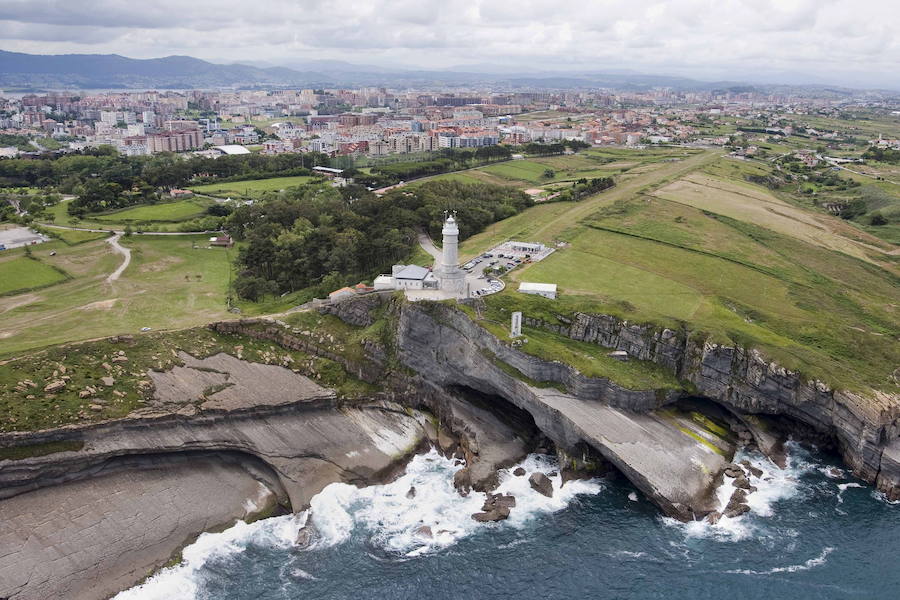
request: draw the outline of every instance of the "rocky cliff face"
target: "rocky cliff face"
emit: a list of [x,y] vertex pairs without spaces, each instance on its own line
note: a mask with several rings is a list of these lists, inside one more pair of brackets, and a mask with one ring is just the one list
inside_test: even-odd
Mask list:
[[[540,430],[563,450],[576,454],[586,445],[597,450],[668,514],[686,520],[706,515],[718,506],[712,492],[726,461],[726,456],[710,450],[707,443],[684,433],[692,424],[675,416],[646,412],[665,402],[675,400],[677,395],[657,394],[656,390],[628,390],[604,380],[585,377],[566,365],[542,361],[505,345],[469,319],[466,314],[450,306],[430,303],[404,305],[399,322],[398,341],[401,362],[438,386],[464,386],[503,398],[529,413]],[[554,382],[566,385],[572,391],[566,394],[552,387],[538,387],[534,382]],[[523,376],[517,377],[499,366],[498,360],[516,368]]]
[[[119,420],[33,432],[0,434],[0,447],[35,448],[33,457],[0,461],[0,596],[22,600],[54,597],[100,599],[133,584],[162,563],[189,537],[256,513],[278,503],[300,511],[327,484],[337,480],[366,486],[389,477],[434,430],[424,414],[381,398],[349,403],[336,399],[333,392],[284,367],[247,362],[222,354],[199,360],[185,354],[183,366],[152,375],[161,409],[144,409]],[[39,448],[66,449],[41,456]]]
[[800,373],[787,370],[767,360],[758,351],[709,343],[705,338],[671,330],[633,324],[609,316],[578,313],[569,323],[557,325],[526,317],[525,324],[547,329],[574,339],[598,344],[611,349],[624,350],[634,357],[655,362],[670,369],[680,378],[694,384],[700,394],[742,412],[788,416],[836,438],[843,458],[859,477],[874,483],[891,498],[900,498],[900,473],[893,451],[885,456],[886,448],[900,448],[900,398],[874,391],[865,396],[845,391],[831,389],[822,382],[807,380]]

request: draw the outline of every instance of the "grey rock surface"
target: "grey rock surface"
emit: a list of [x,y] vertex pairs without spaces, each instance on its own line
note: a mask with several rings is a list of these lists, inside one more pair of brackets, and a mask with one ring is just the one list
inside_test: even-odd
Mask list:
[[624,409],[630,402],[644,409],[657,403],[655,392],[626,390],[605,381],[593,387],[596,395],[589,399],[563,393],[553,388],[536,388],[510,375],[485,358],[485,350],[514,366],[532,380],[554,381],[553,376],[570,377],[571,367],[538,360],[506,346],[475,324],[462,312],[446,306],[411,304],[401,313],[399,337],[400,359],[408,366],[439,385],[464,385],[488,394],[498,395],[531,414],[538,428],[562,449],[577,449],[582,442],[594,448],[628,477],[646,495],[653,500],[668,514],[686,521],[706,514],[717,508],[713,491],[716,477],[727,462],[722,456],[683,431],[684,423],[676,423],[664,416]]
[[144,577],[160,565],[184,543],[199,532],[230,523],[272,505],[278,495],[240,461],[227,461],[220,457],[207,455],[186,460],[157,459],[142,465],[132,462],[127,469],[99,473],[93,478],[40,489],[0,502],[0,595],[15,600],[42,600],[52,598],[83,600],[107,598]]

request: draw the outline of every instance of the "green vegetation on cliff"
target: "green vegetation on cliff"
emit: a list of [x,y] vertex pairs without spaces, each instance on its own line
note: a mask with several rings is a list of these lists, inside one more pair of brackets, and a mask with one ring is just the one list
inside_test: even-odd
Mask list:
[[[183,351],[197,358],[204,358],[222,352],[253,362],[281,365],[308,376],[325,386],[336,389],[340,397],[353,398],[371,393],[375,388],[348,374],[341,365],[330,359],[280,347],[271,342],[244,335],[229,335],[216,333],[206,328],[194,328],[179,331],[115,337],[80,343],[56,346],[0,362],[0,431],[38,430],[66,425],[123,417],[132,411],[153,404],[153,387],[148,371],[165,371],[182,364],[177,352]],[[211,394],[218,390],[210,389],[205,394]]]

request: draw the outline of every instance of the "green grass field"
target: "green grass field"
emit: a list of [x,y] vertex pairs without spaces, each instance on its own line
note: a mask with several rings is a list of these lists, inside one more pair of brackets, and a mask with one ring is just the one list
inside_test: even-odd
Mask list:
[[34,259],[18,254],[8,258],[4,257],[0,260],[0,295],[5,295],[13,293],[17,290],[22,290],[42,288],[64,281],[67,277],[63,273],[45,264],[39,260]]
[[228,197],[255,198],[266,192],[276,192],[291,187],[322,181],[320,177],[310,176],[295,176],[291,177],[280,177],[225,183],[215,183],[190,187],[195,193],[209,195],[217,197]]
[[162,222],[177,222],[184,221],[203,215],[208,204],[194,200],[182,200],[151,205],[142,205],[115,212],[94,216],[93,218],[102,222],[117,223]]
[[[689,171],[673,178],[673,163],[659,163],[654,170],[588,202],[558,207],[562,212],[550,213],[554,205],[538,206],[492,227],[500,233],[485,232],[463,243],[464,257],[498,238],[513,237],[547,242],[563,238],[568,244],[543,261],[511,272],[506,293],[487,297],[488,304],[503,302],[517,304],[524,310],[551,316],[579,311],[609,313],[625,319],[705,332],[718,342],[759,348],[779,363],[836,386],[860,390],[871,388],[897,390],[890,375],[900,361],[900,350],[896,343],[900,278],[889,246],[834,217],[807,211],[777,199],[764,188],[725,176],[729,170],[718,168],[725,159],[704,164],[693,159],[696,170],[707,169],[717,173],[715,178]],[[518,280],[557,283],[562,291],[559,301],[533,300],[515,292]]]
[[69,245],[74,245],[108,237],[111,234],[104,232],[83,231],[60,229],[53,228],[49,230],[53,235]]
[[[226,299],[234,251],[221,248],[206,249],[208,236],[133,236],[120,242],[132,249],[132,262],[117,282],[106,283],[105,279],[123,260],[102,239],[69,247],[60,242],[43,245],[33,253],[43,262],[57,266],[74,278],[44,290],[0,298],[0,337],[3,355],[66,341],[137,332],[143,327],[170,329],[201,325],[217,319],[233,317],[227,310]],[[49,256],[55,245],[57,255]]]
[[549,167],[530,160],[514,160],[484,167],[480,169],[485,172],[503,177],[507,179],[536,183],[552,181],[552,178],[544,178],[543,174]]

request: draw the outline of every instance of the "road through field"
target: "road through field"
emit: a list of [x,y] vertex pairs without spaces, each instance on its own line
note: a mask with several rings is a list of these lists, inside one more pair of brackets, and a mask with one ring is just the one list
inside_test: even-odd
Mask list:
[[121,234],[117,234],[111,237],[106,240],[116,252],[124,256],[124,260],[120,266],[107,277],[105,281],[109,283],[116,281],[129,265],[131,260],[131,250],[120,245],[119,241]]

